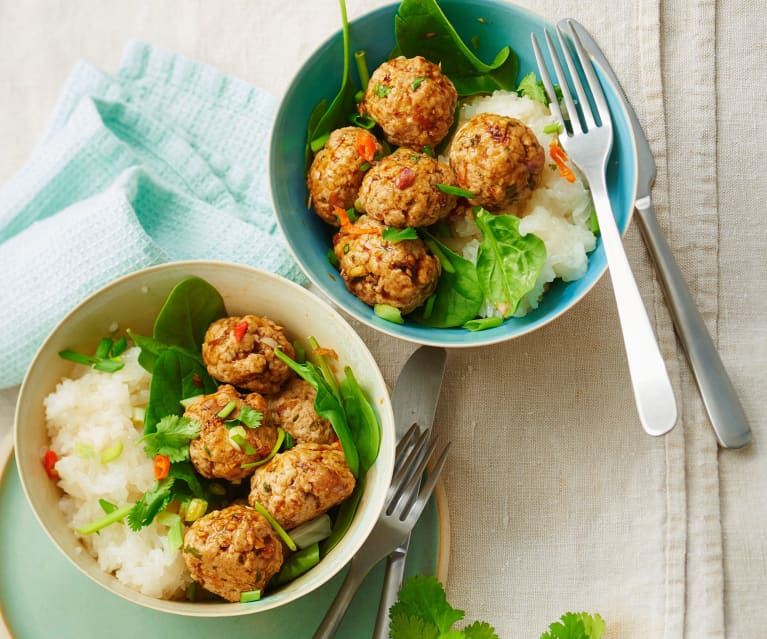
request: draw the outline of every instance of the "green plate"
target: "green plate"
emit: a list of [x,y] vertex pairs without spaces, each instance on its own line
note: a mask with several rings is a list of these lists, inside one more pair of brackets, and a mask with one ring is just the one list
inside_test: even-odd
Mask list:
[[[268,637],[272,639],[300,639],[312,637],[342,582],[345,570],[321,588],[301,600],[277,609],[253,615],[211,619],[179,616],[143,608],[109,593],[77,570],[55,547],[40,526],[26,501],[14,462],[8,461],[0,482],[0,634],[3,620],[12,639],[39,639],[43,637],[62,639],[85,639],[102,636],[112,639],[134,639],[138,637],[161,637],[165,639],[189,639],[219,637]],[[445,498],[431,499],[412,537],[406,574],[430,574],[444,577],[447,536],[446,525],[440,525],[440,514],[446,522]],[[353,601],[337,634],[338,639],[356,639],[372,635],[383,578],[383,563],[371,572]]]

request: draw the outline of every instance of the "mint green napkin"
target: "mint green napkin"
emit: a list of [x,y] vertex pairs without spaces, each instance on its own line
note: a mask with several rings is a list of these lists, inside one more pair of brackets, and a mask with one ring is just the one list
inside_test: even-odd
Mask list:
[[129,43],[117,73],[112,77],[81,61],[65,86],[44,136],[26,166],[0,190],[0,273],[4,274],[0,304],[0,388],[18,384],[37,348],[56,323],[83,298],[117,277],[159,263],[190,259],[214,259],[240,262],[274,272],[305,285],[306,280],[291,257],[279,233],[271,207],[267,177],[267,144],[277,101],[270,94],[182,56],[138,42]]

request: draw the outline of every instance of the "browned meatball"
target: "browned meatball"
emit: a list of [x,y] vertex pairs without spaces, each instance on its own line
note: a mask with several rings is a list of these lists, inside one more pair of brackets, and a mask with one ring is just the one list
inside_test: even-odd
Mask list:
[[395,243],[383,240],[381,232],[386,227],[368,215],[363,215],[348,229],[343,228],[334,237],[334,252],[339,261],[339,269],[348,289],[367,305],[384,304],[396,307],[404,314],[410,313],[423,303],[435,290],[441,271],[440,260],[430,253],[421,239],[404,240]]
[[457,186],[454,173],[448,165],[438,161],[429,155],[404,148],[400,148],[392,154],[384,158],[366,173],[359,192],[359,204],[368,215],[391,226],[398,228],[428,226],[444,218],[456,206],[456,197],[443,192],[437,185],[442,184],[450,186]]
[[[196,470],[205,477],[225,479],[231,481],[239,480],[252,474],[252,468],[243,468],[243,464],[251,464],[267,457],[274,447],[277,437],[276,427],[266,422],[267,402],[259,393],[251,393],[242,397],[232,385],[223,385],[214,393],[202,397],[187,407],[183,415],[198,422],[201,426],[199,437],[190,442],[190,458]],[[259,426],[254,428],[242,424],[245,434],[246,443],[243,447],[230,439],[231,431],[227,426],[226,421],[244,418],[243,412],[247,407],[261,413],[262,419]],[[219,415],[232,401],[236,405],[224,417]]]
[[274,350],[277,346],[291,358],[295,358],[295,350],[285,334],[283,327],[268,318],[254,315],[245,315],[222,318],[212,323],[207,330],[202,348],[202,355],[209,373],[217,380],[250,390],[266,394],[276,393],[291,376],[291,372],[287,365],[276,357]]
[[247,506],[234,505],[220,510],[213,511],[195,521],[184,535],[183,557],[193,579],[208,591],[233,602],[240,602],[241,593],[256,590],[263,590],[271,577],[279,571],[283,562],[283,551],[280,539],[265,517]]
[[457,93],[453,84],[442,72],[440,67],[420,56],[409,58],[401,56],[383,63],[371,75],[361,107],[363,111],[370,115],[383,130],[388,141],[397,146],[407,146],[418,149],[436,145],[446,136],[453,122],[457,100]]
[[250,505],[258,503],[265,507],[280,524],[288,530],[312,519],[345,500],[353,492],[355,480],[340,449],[334,446],[309,443],[303,443],[275,456],[265,465],[257,468],[251,480]]
[[346,210],[354,205],[359,187],[365,174],[365,167],[370,165],[374,158],[380,157],[383,152],[382,146],[372,133],[364,129],[350,126],[335,130],[330,135],[324,147],[315,155],[307,177],[307,185],[311,198],[311,204],[317,214],[328,224],[338,226],[339,222],[335,212],[335,207],[340,207]]
[[268,405],[270,421],[275,425],[281,427],[293,437],[296,442],[309,442],[327,444],[333,443],[337,438],[331,423],[317,414],[314,408],[314,403],[316,396],[316,391],[308,382],[296,377],[290,381],[279,394],[268,399]]
[[459,128],[450,145],[449,160],[460,186],[474,193],[475,197],[469,200],[473,205],[480,205],[492,211],[498,211],[512,204],[524,202],[539,183],[545,162],[545,152],[532,131],[522,122],[513,118],[487,113],[482,113],[472,118]]

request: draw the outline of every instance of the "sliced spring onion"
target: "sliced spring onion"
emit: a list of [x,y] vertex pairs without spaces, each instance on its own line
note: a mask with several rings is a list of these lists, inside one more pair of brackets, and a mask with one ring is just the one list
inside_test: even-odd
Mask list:
[[310,146],[312,151],[316,153],[324,147],[329,137],[329,133],[312,140]]
[[358,50],[354,52],[354,57],[360,81],[361,89],[366,90],[369,80],[369,71],[366,59],[366,54],[364,50]]
[[202,397],[202,395],[193,395],[195,396],[188,397],[180,400],[180,404],[185,408],[187,408],[197,402],[200,397]]
[[460,197],[471,198],[475,197],[475,194],[472,192],[462,188],[450,185],[440,183],[437,184],[437,188],[444,193]]
[[217,417],[224,419],[229,416],[232,412],[237,406],[237,402],[233,400],[225,405],[217,414]]
[[363,128],[370,130],[375,127],[376,123],[370,116],[366,115],[361,115],[357,113],[354,113],[349,116],[349,120],[358,127]]
[[308,337],[309,344],[316,356],[318,361],[319,367],[325,380],[328,384],[336,396],[339,397],[338,392],[338,383],[332,371],[325,355],[319,354],[318,353],[320,346],[317,340],[313,335]]
[[184,514],[184,520],[188,522],[194,522],[205,514],[207,510],[208,504],[206,500],[198,498],[192,498],[187,505]]
[[[332,247],[327,252],[327,260],[333,267],[338,268],[339,264],[339,261]],[[296,361],[301,361],[300,359]]]
[[485,330],[499,326],[503,324],[503,318],[496,316],[472,319],[463,324],[463,327],[473,332]]
[[543,129],[543,133],[548,134],[558,134],[562,133],[562,125],[557,122],[546,125]]
[[287,545],[289,549],[295,552],[297,547],[293,540],[277,521],[274,518],[261,504],[256,502],[257,503],[252,504],[253,508],[267,520],[283,541]]
[[258,461],[254,462],[241,464],[241,468],[245,469],[258,467],[266,463],[274,457],[279,451],[286,436],[285,431],[279,427],[277,429],[277,438],[275,444],[269,454],[264,458]]
[[290,535],[298,548],[302,549],[319,542],[329,537],[332,531],[332,520],[327,514],[323,514],[292,529]]
[[98,531],[112,524],[120,521],[127,516],[130,511],[133,507],[133,504],[127,504],[114,510],[103,517],[93,521],[86,525],[76,529],[77,533],[84,536]]
[[240,425],[233,427],[229,429],[228,434],[229,444],[239,452],[242,452],[242,447],[241,442],[244,442],[246,439],[246,432],[244,427]]
[[303,344],[300,340],[296,339],[292,344],[294,348],[296,355],[296,361],[300,363],[304,362],[306,358],[306,352],[305,348]]
[[131,411],[131,419],[136,422],[143,423],[145,419],[145,409],[140,407],[133,407]]
[[252,591],[246,591],[241,593],[240,598],[240,603],[248,603],[260,600],[261,596],[261,590],[254,590]]
[[404,320],[402,317],[400,309],[390,305],[382,304],[376,304],[374,307],[374,313],[383,320],[398,324],[404,324]]
[[119,458],[123,451],[123,443],[120,441],[118,441],[113,444],[105,448],[101,451],[100,460],[102,464],[106,464],[115,460]]
[[96,457],[96,453],[95,449],[92,445],[83,443],[78,441],[75,445],[75,454],[79,457],[83,459],[92,459]]

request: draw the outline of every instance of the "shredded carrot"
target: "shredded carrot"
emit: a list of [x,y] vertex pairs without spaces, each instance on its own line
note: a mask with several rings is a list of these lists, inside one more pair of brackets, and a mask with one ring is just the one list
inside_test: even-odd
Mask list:
[[362,131],[358,131],[356,139],[356,149],[359,155],[367,162],[373,162],[375,155],[375,140],[369,133]]
[[55,480],[59,479],[59,474],[55,467],[58,460],[57,454],[52,450],[49,449],[45,451],[43,458],[43,464],[45,471],[49,478]]
[[334,211],[339,220],[342,231],[345,235],[359,236],[364,235],[379,234],[381,230],[374,228],[365,228],[355,227],[349,218],[345,209],[335,206]]
[[154,472],[154,477],[158,480],[164,479],[168,475],[170,468],[170,461],[168,456],[159,454],[154,457],[154,464],[153,468]]
[[550,156],[557,166],[561,176],[570,182],[575,182],[575,175],[571,169],[567,165],[568,158],[566,153],[559,145],[556,137],[553,137],[550,144]]
[[233,327],[233,334],[236,342],[241,342],[249,326],[247,320],[244,320]]
[[332,358],[338,360],[338,354],[333,349],[321,347],[313,350],[314,354],[318,356],[327,356]]

